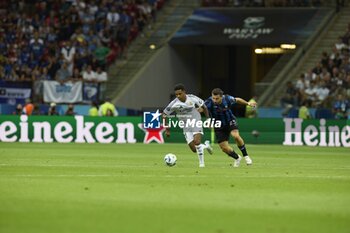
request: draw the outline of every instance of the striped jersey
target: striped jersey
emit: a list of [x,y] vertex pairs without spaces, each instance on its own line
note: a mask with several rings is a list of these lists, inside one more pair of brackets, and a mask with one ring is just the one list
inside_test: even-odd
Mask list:
[[236,118],[233,113],[231,109],[231,108],[235,103],[236,105],[236,99],[233,97],[229,95],[223,95],[221,104],[215,104],[212,99],[212,97],[208,98],[205,102],[206,107],[207,106],[210,116],[216,120],[222,121],[221,122],[222,127],[228,126],[232,120],[236,120]]

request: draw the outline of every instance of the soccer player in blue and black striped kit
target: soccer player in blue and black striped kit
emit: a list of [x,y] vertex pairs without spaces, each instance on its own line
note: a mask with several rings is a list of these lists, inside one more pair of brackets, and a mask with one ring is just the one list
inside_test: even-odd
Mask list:
[[232,105],[236,104],[248,105],[252,107],[256,107],[256,103],[249,103],[243,99],[237,97],[233,97],[229,95],[224,95],[223,91],[219,88],[212,89],[212,96],[205,101],[205,105],[207,106],[209,114],[217,121],[217,120],[221,121],[221,127],[214,129],[217,141],[219,145],[223,152],[234,159],[234,167],[239,167],[242,157],[235,152],[228,142],[230,135],[234,138],[237,145],[241,151],[245,160],[247,165],[252,165],[252,159],[248,155],[246,147],[244,142],[239,133],[238,126],[236,119],[231,109]]

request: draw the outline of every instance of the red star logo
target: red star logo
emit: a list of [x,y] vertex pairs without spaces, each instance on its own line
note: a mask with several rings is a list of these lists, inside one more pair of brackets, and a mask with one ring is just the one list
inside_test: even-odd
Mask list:
[[142,141],[146,144],[149,144],[150,142],[155,141],[158,143],[163,144],[164,142],[163,133],[165,129],[163,126],[160,126],[160,128],[146,128],[148,129],[143,128],[143,124],[141,123],[137,125],[139,126],[138,127],[144,131],[145,133],[144,141]]

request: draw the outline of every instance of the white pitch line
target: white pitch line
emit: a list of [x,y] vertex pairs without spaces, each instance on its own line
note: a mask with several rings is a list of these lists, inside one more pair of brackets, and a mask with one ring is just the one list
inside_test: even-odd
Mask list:
[[[161,175],[157,175],[137,174],[137,175],[130,173],[130,175],[126,174],[61,174],[51,175],[29,174],[7,175],[0,175],[0,177],[59,177],[90,177],[88,178],[95,177],[127,177],[134,176],[138,177],[159,178],[160,176]],[[267,175],[261,176],[255,175],[257,176],[251,175],[238,175],[230,176],[226,175],[222,176],[218,175],[221,177],[226,178],[258,178],[262,179],[269,178],[298,178],[321,179],[342,179],[349,180],[350,176],[316,176],[318,175],[305,176],[287,175],[281,176],[283,175]],[[214,177],[211,175],[205,175],[198,174],[194,175],[164,175],[160,177],[167,178],[203,178]]]
[[[23,164],[6,164],[2,163],[4,164],[0,164],[0,167],[63,167],[72,168],[70,167],[81,168],[97,168],[101,167],[106,168],[153,168],[159,165],[141,165],[121,164],[114,164],[110,165],[104,164],[94,164],[84,165],[78,164],[80,165],[68,164],[29,164],[31,165]],[[326,170],[350,170],[350,167],[340,167],[334,168],[322,167],[304,166],[300,166],[298,165],[297,169],[305,169]],[[211,168],[234,169],[228,166],[214,167],[208,168],[211,169]],[[277,164],[273,166],[279,168],[281,167],[277,165]],[[288,167],[285,169],[289,169],[293,167]],[[157,163],[160,165],[163,163]],[[181,169],[183,168],[185,167],[181,167]]]

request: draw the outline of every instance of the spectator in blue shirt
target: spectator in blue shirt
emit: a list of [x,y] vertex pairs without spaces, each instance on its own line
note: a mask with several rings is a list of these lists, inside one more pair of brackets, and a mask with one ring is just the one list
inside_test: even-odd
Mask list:
[[33,55],[33,59],[38,60],[40,60],[44,52],[44,48],[43,44],[42,44],[37,40],[39,39],[34,39],[33,43],[30,44],[30,50]]
[[349,101],[341,94],[340,93],[337,97],[337,98],[333,104],[333,109],[334,117],[337,119],[347,119],[347,114],[349,107]]

